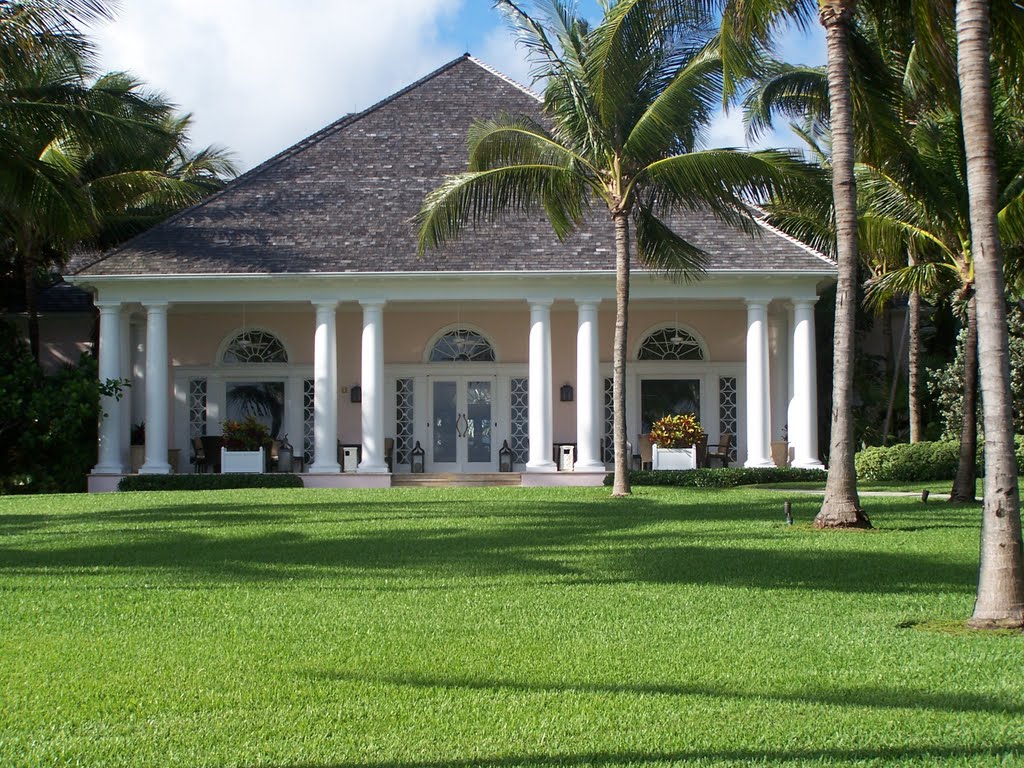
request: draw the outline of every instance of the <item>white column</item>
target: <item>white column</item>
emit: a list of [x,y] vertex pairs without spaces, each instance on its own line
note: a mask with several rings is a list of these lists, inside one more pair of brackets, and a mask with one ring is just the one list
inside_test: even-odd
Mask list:
[[599,373],[599,344],[598,313],[599,299],[577,300],[578,314],[577,353],[577,458],[574,467],[574,471],[603,471],[605,468],[600,455],[602,384]]
[[746,414],[747,454],[746,467],[766,467],[773,466],[770,456],[770,427],[768,345],[767,301],[759,300],[746,301],[747,309],[746,363]]
[[337,372],[336,301],[314,302],[316,313],[314,344],[314,461],[307,471],[320,474],[339,473],[341,468],[337,460]]
[[139,470],[141,474],[169,474],[171,469],[168,459],[168,408],[169,404],[168,371],[167,303],[144,303],[147,316],[146,339],[146,415],[145,462]]
[[384,453],[384,399],[383,350],[383,308],[385,301],[381,299],[360,300],[363,311],[363,322],[361,362],[361,376],[362,458],[357,471],[364,473],[385,473],[389,472]]
[[551,457],[553,444],[552,403],[552,370],[550,317],[551,299],[530,300],[529,369],[529,459],[526,465],[527,472],[550,472],[558,469]]
[[788,440],[789,372],[790,368],[789,351],[791,332],[789,328],[788,307],[779,311],[774,311],[769,315],[770,329],[770,362],[771,410],[770,414],[771,424],[770,436],[772,441]]
[[810,299],[793,300],[792,356],[793,360],[793,397],[789,430],[789,438],[794,450],[793,467],[824,468],[818,457],[818,443],[814,308],[815,300]]
[[[122,414],[121,402],[113,396],[101,397],[100,406],[102,413],[99,424],[98,449],[98,464],[92,469],[92,474],[122,474],[124,470],[122,451]],[[96,302],[100,313],[99,340],[99,370],[98,375],[101,382],[110,379],[121,379],[122,341],[121,303],[117,302]]]
[[120,364],[121,378],[128,381],[130,385],[123,388],[120,404],[120,426],[121,460],[126,470],[130,467],[131,398],[135,385],[132,376],[132,347],[131,340],[132,326],[131,313],[125,310],[121,312],[120,340],[121,344]]

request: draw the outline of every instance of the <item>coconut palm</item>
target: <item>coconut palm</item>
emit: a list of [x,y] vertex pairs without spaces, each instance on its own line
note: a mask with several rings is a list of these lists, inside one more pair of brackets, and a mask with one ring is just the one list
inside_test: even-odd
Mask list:
[[984,503],[981,542],[981,557],[977,598],[970,623],[976,627],[1024,625],[1024,547],[1022,543],[1018,474],[1014,456],[1007,327],[1004,292],[1003,265],[999,227],[999,191],[990,68],[991,3],[984,0],[956,0],[957,49],[970,211],[971,248],[974,256],[984,421],[986,428]]
[[534,77],[545,82],[544,107],[546,125],[526,116],[501,115],[474,124],[469,133],[469,171],[449,177],[427,197],[419,217],[421,250],[455,238],[466,225],[498,219],[506,213],[543,209],[560,239],[569,236],[583,220],[593,200],[600,202],[613,227],[616,262],[616,319],[613,349],[614,496],[629,494],[625,417],[625,368],[632,239],[641,265],[690,280],[701,274],[706,254],[671,230],[671,215],[689,209],[708,208],[724,221],[743,226],[751,225],[743,196],[763,197],[780,187],[800,166],[790,154],[774,151],[747,153],[731,150],[701,150],[701,138],[713,116],[721,91],[721,61],[709,42],[709,19],[693,11],[693,3],[670,0],[622,0],[606,4],[603,20],[592,28],[561,0],[538,2],[544,17],[536,19],[510,0],[498,0],[534,64]]
[[[950,500],[965,502],[975,499],[977,368],[977,302],[975,291],[977,263],[971,244],[963,140],[959,112],[942,108],[922,117],[910,133],[909,152],[902,154],[898,176],[885,167],[864,164],[857,167],[863,202],[862,231],[871,251],[883,261],[886,254],[910,253],[913,263],[884,271],[869,287],[869,296],[886,297],[895,292],[915,292],[939,298],[954,293],[966,315],[965,372],[960,463]],[[1024,119],[1009,102],[1003,89],[999,89],[1001,96],[995,120],[999,233],[1002,241],[1017,250],[1024,242],[1024,184],[1020,181],[1024,168],[1024,151],[1017,140],[1024,130]],[[1009,265],[1019,271],[1019,262]]]

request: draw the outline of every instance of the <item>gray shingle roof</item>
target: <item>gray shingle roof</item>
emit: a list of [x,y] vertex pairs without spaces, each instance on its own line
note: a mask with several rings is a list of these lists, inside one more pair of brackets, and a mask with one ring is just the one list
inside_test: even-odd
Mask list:
[[[467,163],[466,137],[471,121],[505,112],[539,114],[538,98],[466,55],[450,63],[363,112],[346,116],[235,180],[219,193],[144,233],[78,272],[84,275],[466,271],[614,270],[612,228],[598,218],[563,244],[558,242],[543,214],[466,231],[459,241],[422,257],[417,254],[415,228],[411,221],[426,195],[446,174],[464,170]],[[711,254],[710,270],[748,270],[827,271],[830,265],[821,256],[768,229],[756,239],[707,215],[694,213],[677,224],[679,233]]]

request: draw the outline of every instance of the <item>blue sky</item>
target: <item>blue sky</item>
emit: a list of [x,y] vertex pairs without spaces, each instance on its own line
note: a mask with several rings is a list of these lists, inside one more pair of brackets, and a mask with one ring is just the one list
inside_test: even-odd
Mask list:
[[[250,168],[343,115],[367,107],[466,51],[527,85],[529,69],[490,0],[291,0],[286,5],[277,0],[135,0],[124,4],[116,19],[93,29],[104,70],[128,70],[194,114],[196,144],[217,143],[233,149],[243,170]],[[825,61],[822,30],[813,28],[807,35],[793,33],[785,39],[781,53],[790,60],[816,64]],[[721,146],[742,146],[744,133],[738,115],[720,116],[712,128],[710,143]],[[581,12],[595,18],[601,13],[595,0],[581,0]],[[789,143],[784,133],[771,143]]]

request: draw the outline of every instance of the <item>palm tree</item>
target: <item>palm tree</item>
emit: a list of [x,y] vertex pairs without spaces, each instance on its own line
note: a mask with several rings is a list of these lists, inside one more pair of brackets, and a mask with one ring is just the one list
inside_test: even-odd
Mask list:
[[70,249],[86,240],[105,247],[202,198],[235,172],[224,152],[212,147],[194,155],[188,148],[188,118],[174,116],[173,106],[162,97],[143,91],[141,84],[122,73],[112,73],[88,82],[89,72],[78,33],[61,28],[52,33],[57,42],[19,45],[19,35],[42,37],[13,10],[20,26],[6,18],[0,7],[0,31],[10,32],[10,40],[0,37],[0,151],[0,184],[0,233],[21,268],[29,326],[30,347],[37,360],[39,353],[39,329],[36,305],[39,274],[63,260]]
[[957,56],[962,104],[962,118],[967,160],[972,253],[974,257],[984,421],[986,428],[984,499],[979,577],[976,602],[970,624],[975,627],[1024,626],[1024,547],[1022,541],[1018,476],[1013,449],[1013,423],[1010,391],[1008,341],[1001,245],[999,235],[996,149],[990,71],[990,3],[985,0],[956,0]]
[[706,3],[723,9],[722,37],[723,50],[732,54],[727,60],[727,80],[732,81],[738,76],[750,76],[761,63],[756,49],[770,47],[777,28],[783,23],[795,23],[806,28],[815,17],[824,28],[826,39],[833,206],[838,273],[833,348],[833,387],[829,468],[824,501],[814,523],[816,527],[843,528],[870,528],[870,522],[861,509],[856,484],[852,406],[858,254],[856,182],[854,172],[855,153],[852,90],[850,71],[850,40],[855,24],[856,0],[720,0]]
[[419,215],[421,250],[457,237],[465,225],[494,220],[507,213],[543,209],[560,239],[573,233],[594,200],[603,203],[614,230],[616,262],[616,319],[613,349],[614,496],[629,494],[625,416],[625,367],[632,237],[640,264],[689,280],[701,275],[706,254],[673,232],[668,222],[675,212],[707,207],[725,222],[750,226],[743,196],[763,197],[779,188],[800,165],[792,156],[774,150],[747,154],[732,150],[700,150],[700,136],[712,118],[721,88],[721,61],[708,42],[709,19],[681,0],[624,0],[606,5],[603,19],[593,29],[560,0],[539,3],[546,11],[543,21],[536,20],[510,0],[498,0],[534,63],[534,77],[546,82],[543,107],[551,128],[528,117],[505,115],[475,123],[469,133],[469,171],[449,177],[428,196]]
[[[977,432],[977,300],[975,295],[976,259],[971,247],[963,138],[959,110],[943,107],[921,117],[913,129],[897,170],[866,164],[858,166],[863,205],[862,231],[871,250],[883,260],[886,254],[910,253],[913,263],[884,271],[869,287],[869,296],[877,298],[912,292],[938,297],[955,294],[966,316],[965,368],[960,461],[950,500],[964,502],[975,500]],[[1024,184],[1020,183],[1024,169],[1024,150],[1018,140],[1024,129],[1024,119],[1007,100],[1005,89],[999,88],[1000,106],[996,114],[994,135],[997,152],[997,212],[1001,242],[1017,249],[1024,243]]]

